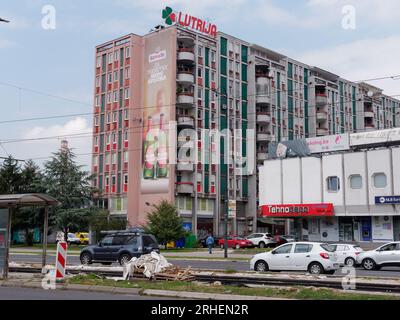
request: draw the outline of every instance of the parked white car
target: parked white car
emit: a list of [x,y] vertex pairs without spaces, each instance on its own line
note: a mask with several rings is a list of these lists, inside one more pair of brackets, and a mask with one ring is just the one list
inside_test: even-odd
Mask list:
[[400,242],[392,242],[384,245],[374,250],[366,251],[363,252],[357,256],[357,263],[361,265],[365,270],[378,270],[386,266],[400,266]]
[[[77,236],[73,233],[68,233],[67,236],[67,243],[70,244],[75,244],[79,245],[81,243],[80,238],[76,237]],[[56,242],[63,241],[65,240],[63,232],[59,232],[57,233]]]
[[255,271],[264,272],[269,270],[282,271],[307,271],[312,274],[320,274],[324,273],[333,274],[339,267],[336,254],[331,246],[325,243],[307,242],[292,242],[280,246],[269,252],[261,253],[254,256],[250,261],[250,268]]
[[256,246],[260,248],[263,248],[272,246],[276,244],[276,242],[273,237],[272,234],[266,233],[254,233],[250,235],[245,238],[250,241]]
[[339,265],[351,266],[350,267],[356,266],[357,256],[363,252],[363,250],[359,245],[351,244],[332,244],[330,245],[334,248],[337,255]]

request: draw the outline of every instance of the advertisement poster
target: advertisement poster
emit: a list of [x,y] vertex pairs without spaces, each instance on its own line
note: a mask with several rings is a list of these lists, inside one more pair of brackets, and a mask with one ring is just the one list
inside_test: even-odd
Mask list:
[[393,220],[391,216],[374,216],[376,217],[372,217],[372,235],[373,241],[393,241]]
[[169,137],[170,126],[171,116],[175,113],[175,109],[174,105],[176,93],[172,89],[176,80],[176,72],[174,66],[176,58],[174,47],[168,33],[164,33],[147,38],[145,43],[144,66],[144,103],[143,118],[142,149],[141,188],[141,194],[168,193],[169,189],[170,168],[169,164],[170,158],[169,153],[172,146]]

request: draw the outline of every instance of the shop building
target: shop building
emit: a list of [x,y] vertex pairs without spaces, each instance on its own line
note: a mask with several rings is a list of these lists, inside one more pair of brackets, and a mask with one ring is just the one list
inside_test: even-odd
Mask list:
[[[387,146],[383,143],[377,144],[375,140],[381,135],[379,130],[369,134],[357,134],[350,138],[350,150],[333,153],[285,159],[267,160],[260,169],[260,207],[263,218],[268,220],[279,219],[285,220],[285,233],[296,235],[297,239],[306,241],[381,242],[400,240],[400,146]],[[370,140],[370,148],[366,144],[362,140]],[[397,134],[399,130],[391,130]]]

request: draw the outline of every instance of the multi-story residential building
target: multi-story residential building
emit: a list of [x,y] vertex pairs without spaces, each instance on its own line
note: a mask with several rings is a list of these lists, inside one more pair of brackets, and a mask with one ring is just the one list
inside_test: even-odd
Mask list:
[[[97,46],[96,50],[93,139],[93,172],[97,175],[94,184],[99,190],[99,204],[116,216],[127,217],[131,225],[146,223],[146,212],[162,198],[175,203],[187,226],[201,235],[210,232],[223,234],[225,216],[229,217],[229,234],[247,234],[263,227],[263,221],[258,218],[258,168],[267,158],[268,143],[278,141],[399,126],[400,102],[383,94],[381,89],[362,83],[353,83],[322,69],[304,64],[276,52],[220,32],[215,37],[177,24],[166,28],[162,27],[144,36],[131,34]],[[176,121],[175,129],[166,125]],[[167,132],[166,138],[158,132]],[[236,133],[228,136],[227,131]]]

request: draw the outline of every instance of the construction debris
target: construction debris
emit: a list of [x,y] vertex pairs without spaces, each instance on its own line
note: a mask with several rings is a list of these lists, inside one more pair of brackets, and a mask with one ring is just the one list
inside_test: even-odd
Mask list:
[[138,258],[132,258],[129,262],[124,265],[123,272],[123,278],[127,280],[132,277],[136,274],[144,274],[146,278],[153,279],[166,280],[189,281],[194,279],[194,277],[191,273],[191,267],[184,270],[169,263],[167,261],[162,255],[155,252],[150,253],[152,254],[143,255]]

